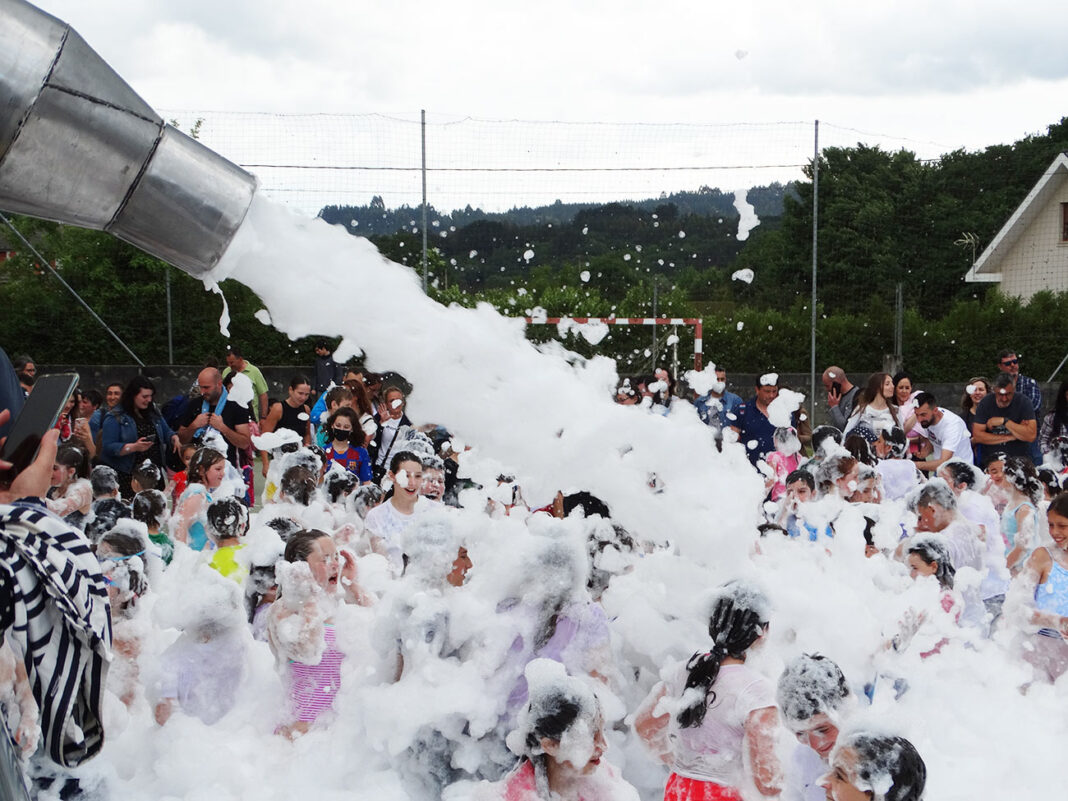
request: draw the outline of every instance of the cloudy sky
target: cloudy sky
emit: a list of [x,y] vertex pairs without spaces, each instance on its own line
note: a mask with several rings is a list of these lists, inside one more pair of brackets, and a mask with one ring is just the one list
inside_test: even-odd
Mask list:
[[707,2],[547,1],[536,4],[464,0],[396,3],[360,0],[42,0],[41,7],[71,24],[154,107],[161,110],[381,114],[414,119],[422,108],[435,120],[464,117],[595,122],[725,124],[815,120],[846,130],[853,141],[869,136],[930,155],[958,148],[976,149],[1039,132],[1068,113],[1068,52],[1061,33],[1062,5],[1044,0],[1015,3],[946,0],[864,4],[834,0],[733,3]]

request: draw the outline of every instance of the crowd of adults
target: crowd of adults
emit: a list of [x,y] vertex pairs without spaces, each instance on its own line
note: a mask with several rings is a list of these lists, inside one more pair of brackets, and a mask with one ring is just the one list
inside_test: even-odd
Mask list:
[[[95,559],[96,590],[110,611],[112,664],[105,689],[127,707],[148,703],[160,727],[178,713],[214,726],[234,706],[246,638],[275,654],[288,701],[277,718],[277,735],[296,739],[336,719],[346,657],[342,632],[346,604],[376,610],[384,681],[396,682],[429,660],[472,660],[485,643],[452,641],[442,629],[448,603],[427,612],[427,600],[464,592],[480,567],[448,520],[476,496],[489,518],[513,517],[536,529],[541,518],[578,516],[589,521],[585,551],[576,558],[551,539],[535,556],[551,568],[543,585],[495,598],[487,614],[506,620],[507,644],[485,687],[499,689],[498,722],[483,732],[428,732],[410,749],[420,754],[400,768],[415,798],[637,798],[606,755],[604,715],[592,686],[633,670],[611,648],[610,624],[598,599],[613,579],[659,545],[619,526],[604,501],[567,487],[542,505],[528,505],[511,475],[500,475],[497,488],[478,487],[459,470],[464,453],[444,427],[406,415],[406,381],[337,364],[321,342],[309,375],[294,375],[280,398],[236,345],[200,371],[192,391],[162,404],[149,378],[74,391],[34,465],[0,492],[0,510],[33,510],[33,531],[75,531]],[[886,642],[886,649],[935,659],[954,643],[978,642],[1010,628],[1036,682],[1055,682],[1068,668],[1068,500],[1060,487],[1068,466],[1068,381],[1044,417],[1038,384],[1020,373],[1017,353],[1003,351],[995,379],[971,378],[954,409],[903,374],[873,373],[861,387],[836,365],[822,373],[831,423],[814,427],[770,373],[759,378],[749,401],[729,391],[724,370],[705,394],[681,391],[667,371],[625,380],[615,400],[658,415],[694,414],[710,428],[709,447],[743,447],[766,489],[756,554],[769,536],[823,545],[854,535],[856,549],[939,589],[933,606],[915,611]],[[763,642],[773,613],[760,589],[738,580],[719,589],[709,606],[708,629],[712,642],[652,689],[633,717],[633,729],[669,767],[665,799],[741,799],[742,787],[765,797],[906,800],[922,798],[926,765],[904,737],[849,728],[851,717],[882,680],[907,693],[906,684],[891,676],[846,676],[832,660],[813,652],[791,662],[776,682],[745,663],[747,654]],[[151,670],[160,680],[146,686],[140,601],[170,571],[192,571],[217,610],[207,627],[192,619]],[[34,753],[39,731],[28,666],[35,656],[28,640],[8,636],[0,679],[13,689],[6,711],[22,754]],[[12,392],[30,393],[37,374],[32,358],[12,360]],[[478,742],[485,759],[475,767],[457,760],[462,741]],[[789,729],[800,741],[791,759],[781,760],[780,734]],[[863,533],[845,526],[859,510]],[[880,526],[896,531],[892,542],[876,535]],[[257,498],[256,464],[264,479]]]

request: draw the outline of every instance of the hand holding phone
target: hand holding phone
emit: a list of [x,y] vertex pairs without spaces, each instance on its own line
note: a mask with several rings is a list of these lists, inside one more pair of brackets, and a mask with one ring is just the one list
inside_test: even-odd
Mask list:
[[[77,373],[45,375],[39,379],[10,430],[9,434],[0,449],[0,459],[9,464],[0,468],[0,489],[13,488],[18,474],[37,462],[38,451],[47,435],[53,430],[57,420],[78,381]],[[45,493],[48,486],[47,482],[44,487]]]
[[834,382],[828,391],[828,405],[832,407],[836,407],[840,401],[841,397],[841,384],[838,382]]
[[[28,466],[16,474],[10,484],[0,482],[0,504],[5,504],[24,497],[45,497],[50,486],[52,471],[58,447],[59,430],[52,429],[43,436],[36,459]],[[0,459],[0,474],[11,468],[11,463]],[[4,422],[8,411],[0,411],[0,425]]]

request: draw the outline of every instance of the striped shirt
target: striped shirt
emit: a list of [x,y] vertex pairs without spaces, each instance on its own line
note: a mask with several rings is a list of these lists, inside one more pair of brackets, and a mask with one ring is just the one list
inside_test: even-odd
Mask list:
[[313,722],[324,712],[332,708],[334,698],[340,686],[340,667],[345,655],[336,648],[336,634],[333,624],[324,624],[325,649],[318,664],[307,664],[290,660],[290,699],[293,715],[298,722]]
[[0,632],[11,637],[22,654],[35,699],[40,707],[44,748],[52,760],[65,767],[74,767],[97,754],[103,745],[103,727],[100,714],[112,638],[107,589],[86,536],[28,501],[0,506]]

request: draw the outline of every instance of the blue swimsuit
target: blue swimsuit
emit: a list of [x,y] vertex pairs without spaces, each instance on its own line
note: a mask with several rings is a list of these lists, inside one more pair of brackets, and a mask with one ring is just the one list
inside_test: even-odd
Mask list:
[[[1068,616],[1068,570],[1054,561],[1046,581],[1035,588],[1035,605],[1037,610],[1054,614],[1063,617]],[[1038,632],[1045,636],[1060,638],[1061,636],[1056,630],[1045,628]]]

